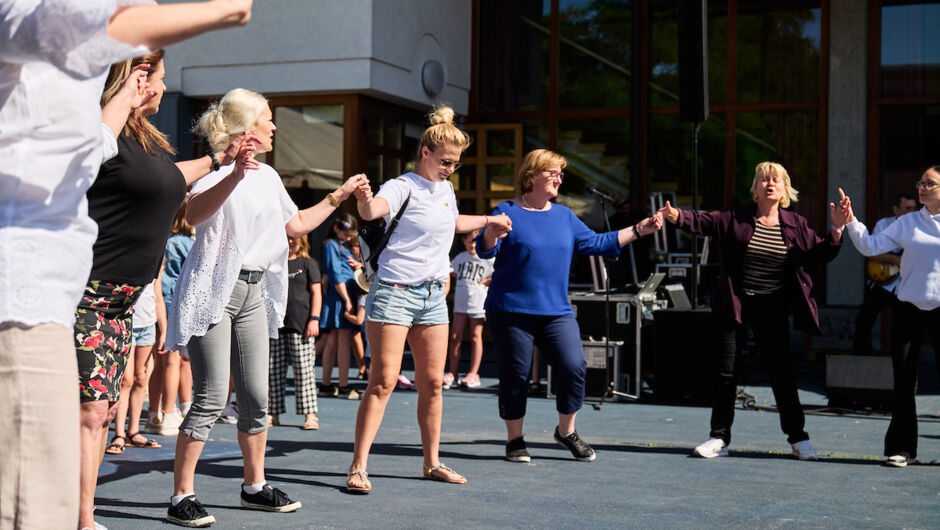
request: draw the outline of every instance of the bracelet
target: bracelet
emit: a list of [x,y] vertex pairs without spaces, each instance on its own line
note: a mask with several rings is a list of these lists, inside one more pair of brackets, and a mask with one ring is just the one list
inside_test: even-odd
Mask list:
[[633,229],[636,237],[638,239],[642,237],[644,237],[640,232],[638,228],[638,224],[640,223],[637,223],[633,225]]
[[221,167],[219,162],[214,153],[210,151],[209,151],[208,155],[210,159],[211,163],[211,166],[213,171],[218,171]]
[[332,193],[328,193],[327,198],[329,202],[332,207],[337,208],[339,207],[340,203]]
[[832,229],[839,233],[842,233],[845,227],[846,226],[840,227],[836,227],[833,223],[832,228]]
[[319,321],[320,319],[320,317],[318,316],[311,316],[310,315],[309,320],[314,321]]

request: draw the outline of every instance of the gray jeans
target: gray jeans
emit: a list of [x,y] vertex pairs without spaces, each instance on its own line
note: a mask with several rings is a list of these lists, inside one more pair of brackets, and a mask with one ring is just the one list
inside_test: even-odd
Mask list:
[[192,337],[188,345],[193,377],[193,403],[180,428],[180,432],[200,441],[207,441],[210,430],[222,413],[228,399],[229,374],[233,380],[239,407],[238,430],[251,434],[267,430],[269,341],[267,331],[267,318],[260,284],[250,284],[238,279],[220,321],[212,325],[202,337]]

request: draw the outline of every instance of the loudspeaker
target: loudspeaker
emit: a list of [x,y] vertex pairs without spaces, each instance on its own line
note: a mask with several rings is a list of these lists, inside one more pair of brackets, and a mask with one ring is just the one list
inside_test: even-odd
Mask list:
[[831,355],[826,355],[826,389],[829,399],[829,406],[841,408],[889,410],[893,392],[893,368],[891,356]]
[[657,401],[710,405],[717,373],[716,349],[717,345],[717,331],[716,318],[708,308],[693,310],[663,309],[654,312],[653,348],[655,368],[653,382],[654,395]]
[[678,0],[678,38],[679,98],[680,120],[699,123],[704,122],[708,115],[708,100],[707,33],[707,0]]

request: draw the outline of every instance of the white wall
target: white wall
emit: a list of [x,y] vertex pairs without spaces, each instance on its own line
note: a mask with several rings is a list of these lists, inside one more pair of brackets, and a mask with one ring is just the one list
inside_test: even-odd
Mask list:
[[[424,109],[441,100],[451,104],[459,114],[466,113],[470,80],[471,0],[255,0],[251,21],[244,27],[207,34],[167,48],[167,89],[193,97],[218,96],[233,88],[242,87],[270,95],[358,92]],[[442,93],[436,98],[429,97],[422,88],[421,71],[424,62],[431,59],[439,61],[444,66],[445,84]]]

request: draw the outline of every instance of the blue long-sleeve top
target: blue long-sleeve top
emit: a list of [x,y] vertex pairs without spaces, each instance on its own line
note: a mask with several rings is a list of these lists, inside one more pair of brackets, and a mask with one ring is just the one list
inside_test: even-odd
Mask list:
[[507,214],[512,222],[512,231],[491,249],[483,251],[482,231],[477,240],[477,253],[483,259],[495,257],[494,270],[485,305],[485,309],[529,314],[557,316],[573,313],[568,297],[569,273],[573,254],[613,256],[620,252],[617,232],[597,233],[586,226],[569,208],[555,203],[546,211],[529,211],[512,202],[502,202],[494,208],[492,215]]
[[331,287],[346,282],[354,277],[354,272],[348,262],[348,258],[352,256],[348,249],[342,244],[332,238],[327,240],[323,250],[323,265]]

